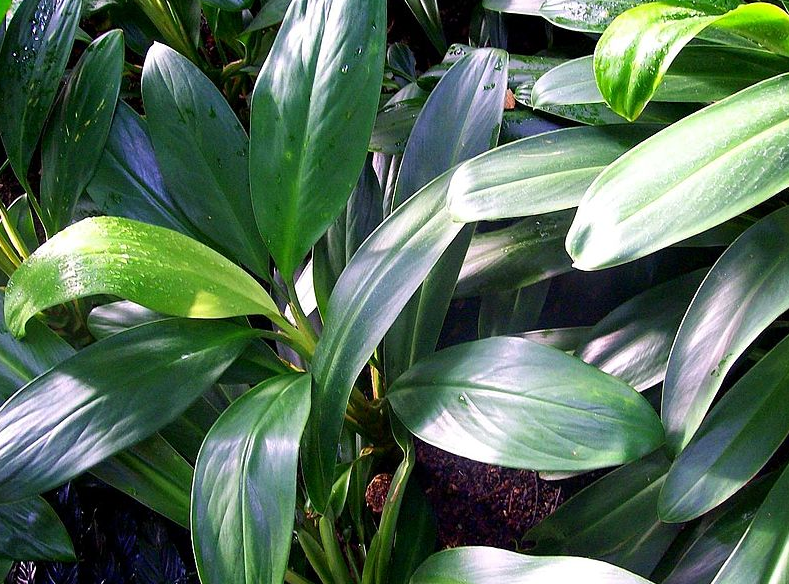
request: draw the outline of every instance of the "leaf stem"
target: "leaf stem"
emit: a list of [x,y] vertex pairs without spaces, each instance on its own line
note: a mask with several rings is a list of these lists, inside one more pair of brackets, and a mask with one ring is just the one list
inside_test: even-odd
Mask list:
[[319,521],[319,531],[322,545],[325,551],[328,564],[330,570],[335,584],[353,584],[343,555],[336,538],[333,519],[328,516],[322,516]]

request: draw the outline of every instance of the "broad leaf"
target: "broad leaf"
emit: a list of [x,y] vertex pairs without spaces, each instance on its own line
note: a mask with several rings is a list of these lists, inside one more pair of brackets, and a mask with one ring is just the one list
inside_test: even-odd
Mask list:
[[44,215],[43,220],[49,234],[57,233],[71,221],[79,198],[89,183],[102,154],[112,121],[120,89],[124,58],[123,34],[119,31],[112,31],[100,37],[89,45],[74,68],[65,87],[55,105],[43,137],[42,150],[41,204]]
[[177,232],[121,218],[99,217],[84,220],[62,231],[43,245],[20,266],[9,282],[6,295],[5,314],[9,330],[17,336],[23,336],[26,322],[39,311],[74,299],[99,294],[110,294],[130,300],[156,311],[170,315],[197,318],[220,318],[249,314],[262,314],[278,322],[282,320],[272,299],[256,281],[240,268],[209,248]]
[[594,326],[585,342],[574,353],[584,361],[623,380],[638,391],[642,391],[663,381],[671,347],[683,317],[707,270],[701,269],[652,288],[621,305]]
[[693,438],[674,462],[660,496],[658,510],[662,519],[671,522],[683,522],[696,518],[726,500],[748,482],[768,461],[789,434],[789,381],[786,374],[786,363],[789,356],[789,338],[786,338],[755,365],[724,395],[704,420]]
[[521,333],[515,336],[537,343],[554,347],[563,351],[573,352],[581,343],[587,339],[592,328],[587,326],[572,327],[536,330]]
[[130,301],[119,301],[96,307],[89,313],[86,324],[92,335],[97,339],[102,339],[139,325],[169,319],[174,317],[162,314]]
[[650,584],[647,580],[617,567],[600,561],[583,558],[567,557],[534,557],[495,548],[481,547],[461,547],[440,552],[432,556],[419,567],[409,584],[501,584],[505,582],[509,584],[542,584],[546,582],[583,582],[587,584]]
[[411,10],[433,45],[440,53],[446,52],[446,42],[442,28],[437,0],[405,0]]
[[64,526],[51,506],[42,497],[34,496],[11,503],[0,504],[0,558],[16,560],[46,560],[75,561],[75,557],[72,543]]
[[4,113],[0,118],[0,132],[4,148],[19,181],[29,191],[27,183],[27,172],[50,109],[55,100],[70,53],[77,28],[81,9],[81,0],[25,0],[15,14],[4,37],[0,54],[0,90]]
[[487,294],[482,296],[478,324],[478,338],[483,338],[521,332],[532,329],[536,324],[545,303],[550,285],[550,281],[546,280],[533,285],[511,291]]
[[396,210],[362,245],[339,278],[328,304],[323,334],[316,348],[312,370],[315,382],[311,417],[305,432],[302,459],[305,479],[313,505],[320,511],[325,509],[333,480],[337,442],[340,435],[347,403],[354,381],[394,320],[460,230],[463,224],[453,222],[445,208],[445,197],[450,173],[433,181]]
[[537,470],[586,470],[610,466],[638,459],[659,447],[663,441],[663,431],[656,414],[646,400],[626,384],[556,349],[514,337],[495,337],[449,348],[423,360],[402,375],[388,391],[387,398],[399,419],[419,438],[444,450],[486,463]]
[[659,452],[644,459],[631,463],[608,474],[593,483],[563,504],[551,515],[524,535],[525,540],[536,540],[537,545],[529,552],[538,555],[554,555],[559,554],[589,557],[606,561],[639,574],[649,574],[679,531],[679,526],[661,524],[656,511],[657,499],[670,463],[663,453]]
[[[789,186],[789,175],[784,170],[783,159],[789,152],[789,75],[781,75],[753,86],[681,120],[635,147],[606,168],[589,188],[579,206],[577,215],[568,235],[567,248],[577,268],[586,270],[603,268],[631,261],[711,228],[747,210]],[[770,108],[754,108],[759,103],[770,103]],[[673,153],[666,159],[665,152]]]
[[189,404],[211,386],[240,353],[255,335],[254,331],[223,322],[204,322],[179,319],[137,327],[89,346],[26,385],[0,408],[0,501],[15,501],[56,487],[112,455],[149,436],[181,414]]
[[784,293],[789,276],[789,264],[786,260],[789,250],[789,209],[784,208],[764,218],[749,229],[729,247],[709,272],[690,306],[677,334],[670,356],[663,389],[662,417],[667,436],[667,443],[673,453],[678,454],[690,440],[699,426],[731,366],[765,328],[777,317],[789,308],[789,300]]
[[499,140],[500,145],[506,144],[518,140],[562,128],[562,125],[553,120],[549,120],[537,113],[526,109],[516,109],[514,110],[508,110],[504,112]]
[[387,154],[402,154],[404,150],[417,118],[424,107],[425,100],[421,97],[397,101],[387,105],[378,113],[371,137],[369,149],[374,152],[381,152]]
[[775,5],[759,2],[740,6],[724,15],[708,7],[700,8],[691,3],[673,1],[648,3],[632,9],[619,16],[605,31],[595,48],[594,62],[595,76],[602,95],[614,111],[630,120],[636,119],[656,90],[674,58],[689,41],[709,26],[740,34],[769,50],[789,57],[789,16]]
[[408,584],[412,575],[419,565],[436,550],[437,526],[433,510],[427,498],[419,484],[415,481],[411,481],[407,486],[403,497],[402,506],[405,512],[401,514],[397,527],[395,542],[392,558],[390,562],[388,575],[390,584]]
[[571,270],[571,261],[564,249],[563,242],[573,217],[573,211],[561,211],[554,213],[531,217],[499,230],[475,234],[466,255],[458,278],[455,297],[464,297],[480,295],[487,293],[514,290],[539,282]]
[[450,183],[448,209],[456,220],[465,221],[486,220],[533,215],[566,209],[577,206],[587,188],[605,167],[631,148],[657,131],[659,126],[634,126],[629,127],[611,126],[570,128],[553,131],[516,141],[481,155],[463,164],[454,175]]
[[149,123],[148,127],[164,180],[177,205],[202,232],[263,278],[268,276],[267,253],[256,227],[250,202],[248,140],[245,132],[226,100],[199,68],[177,52],[161,44],[155,44],[148,52],[143,70],[142,91]]
[[384,0],[293,0],[269,55],[257,79],[252,100],[250,162],[252,201],[257,224],[284,279],[290,281],[299,263],[344,207],[362,169],[377,109],[384,62],[386,23]]
[[208,434],[198,457],[192,494],[192,539],[200,581],[206,584],[280,582],[284,579],[291,543],[296,501],[296,479],[299,441],[309,413],[310,401],[310,376],[305,374],[280,376],[263,382],[235,401],[217,421]]
[[789,471],[785,469],[773,487],[734,551],[713,580],[713,584],[738,584],[746,581],[761,582],[781,582],[789,579],[789,567],[786,562],[786,551],[789,544],[789,509],[785,503],[789,494]]

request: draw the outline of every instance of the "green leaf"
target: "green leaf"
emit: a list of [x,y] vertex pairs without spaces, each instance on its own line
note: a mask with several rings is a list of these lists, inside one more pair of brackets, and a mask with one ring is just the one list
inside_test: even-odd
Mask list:
[[386,105],[377,115],[369,146],[370,151],[388,154],[402,154],[404,150],[417,118],[423,109],[425,100],[421,98],[414,98],[399,101]]
[[284,279],[290,281],[299,263],[344,207],[362,169],[377,109],[384,62],[386,23],[384,0],[293,0],[269,55],[257,79],[252,100],[250,162],[253,207],[258,226]]
[[8,27],[0,52],[0,94],[2,98],[4,115],[0,116],[0,132],[5,150],[15,173],[20,182],[28,192],[27,174],[31,160],[51,107],[55,100],[62,76],[70,54],[80,15],[81,0],[24,0]]
[[539,282],[560,274],[571,271],[571,261],[564,249],[563,242],[573,217],[573,211],[560,211],[555,213],[531,217],[499,230],[475,234],[470,245],[457,281],[455,297],[466,297],[513,290]]
[[[789,70],[789,60],[762,50],[717,46],[687,46],[671,64],[652,98],[657,101],[710,103],[724,98],[755,83]],[[598,103],[604,101],[594,76],[593,57],[589,56],[572,60],[555,67],[537,80],[532,90],[531,103],[534,108],[543,109],[547,106]]]
[[789,209],[783,208],[759,221],[732,244],[711,269],[689,307],[677,334],[670,356],[663,389],[662,417],[670,450],[676,455],[685,447],[699,426],[729,370],[736,360],[771,322],[789,308],[789,300],[783,292],[789,279],[789,264],[786,260],[789,249]]
[[41,497],[35,496],[10,503],[0,505],[0,557],[15,560],[39,560],[76,561],[73,545],[65,528],[52,507]]
[[397,528],[394,548],[389,568],[389,584],[408,584],[411,576],[421,563],[435,551],[437,540],[437,525],[433,510],[426,496],[416,481],[410,481],[406,487],[401,507],[406,511],[399,517]]
[[[567,240],[567,249],[577,269],[591,270],[626,263],[704,231],[740,214],[789,186],[789,174],[784,172],[783,157],[789,149],[789,75],[781,75],[753,86],[685,118],[643,142],[615,161],[591,185],[584,196]],[[770,108],[757,108],[754,104],[770,103]],[[672,156],[666,159],[665,152],[672,152]]]
[[785,338],[741,378],[721,399],[704,420],[693,438],[674,462],[660,496],[658,511],[663,520],[669,522],[684,522],[698,517],[726,500],[756,475],[776,451],[789,434],[789,380],[786,373],[786,363],[789,356],[789,338]]
[[39,311],[78,298],[99,294],[110,294],[133,301],[153,310],[170,315],[197,318],[221,318],[249,314],[262,314],[278,322],[282,320],[272,299],[256,281],[240,268],[209,248],[177,232],[126,219],[110,217],[97,217],[84,220],[65,229],[45,243],[18,268],[9,282],[6,294],[5,313],[9,330],[17,336],[23,336],[26,322]]
[[587,339],[592,328],[587,326],[572,327],[547,329],[524,332],[517,335],[519,337],[537,343],[554,347],[563,351],[574,351],[581,343]]
[[488,220],[541,214],[577,206],[587,188],[606,166],[640,142],[655,133],[660,127],[647,125],[613,126],[569,128],[546,133],[516,141],[483,154],[461,165],[452,178],[449,189],[448,209],[455,219],[461,221]]
[[482,297],[478,322],[478,338],[484,338],[520,332],[531,329],[536,325],[545,303],[550,285],[550,281],[546,280],[533,285],[511,291],[487,294]]
[[261,30],[272,26],[282,22],[292,0],[266,0],[260,10],[244,32],[246,34],[257,30]]
[[98,340],[105,338],[143,324],[174,318],[157,312],[130,301],[120,301],[96,307],[89,313],[86,324],[92,335]]
[[148,127],[164,180],[177,205],[200,230],[261,277],[268,277],[267,253],[256,227],[250,200],[248,169],[248,137],[226,100],[197,66],[178,53],[161,44],[155,44],[148,52],[143,70],[142,91],[149,123]]
[[254,0],[205,0],[204,4],[215,7],[222,10],[231,11],[240,11],[251,6]]
[[74,68],[64,89],[55,105],[43,137],[42,150],[41,204],[44,215],[43,219],[48,234],[54,234],[71,222],[79,198],[92,177],[103,151],[113,118],[121,83],[121,75],[124,63],[124,48],[122,31],[115,30],[101,36],[89,45]]
[[684,46],[708,26],[714,26],[743,36],[758,43],[766,49],[785,56],[789,55],[789,16],[775,5],[759,2],[740,6],[724,14],[715,13],[713,8],[697,8],[693,3],[671,2],[654,2],[636,7],[619,16],[606,30],[596,46],[594,58],[595,77],[601,92],[609,106],[617,113],[629,120],[636,119],[659,86],[672,61]]
[[638,459],[663,444],[663,431],[656,414],[646,400],[624,383],[556,349],[514,337],[495,337],[449,348],[423,360],[402,375],[388,391],[387,398],[399,419],[419,438],[444,450],[486,463],[534,470],[587,470],[620,464]]
[[281,375],[263,382],[235,401],[217,421],[209,433],[198,457],[192,494],[192,538],[199,577],[204,584],[283,582],[291,544],[296,498],[296,479],[299,441],[309,412],[310,402],[310,375]]
[[156,512],[185,528],[189,528],[190,495],[193,475],[192,466],[159,434],[155,434],[91,468],[90,472],[104,482],[136,499]]
[[437,0],[405,0],[415,17],[435,48],[441,53],[446,52],[446,42],[441,22]]
[[25,194],[16,198],[8,208],[8,214],[11,224],[15,227],[28,251],[34,251],[39,245],[38,237],[35,230],[35,226],[28,196]]
[[509,584],[542,584],[546,582],[583,582],[587,584],[649,584],[649,581],[615,566],[600,561],[583,558],[567,557],[533,557],[510,551],[479,546],[481,547],[464,547],[446,550],[435,554],[422,564],[411,579],[410,584],[500,584],[505,582]]
[[76,476],[112,455],[149,436],[181,414],[194,400],[210,387],[243,350],[256,333],[252,330],[221,322],[204,322],[179,319],[137,327],[91,345],[26,385],[0,408],[0,501],[14,501],[51,489]]
[[621,379],[640,392],[663,381],[671,347],[683,317],[708,269],[701,269],[661,284],[642,293],[618,307],[594,326],[585,342],[576,350],[575,355],[586,362]]
[[503,115],[502,124],[499,141],[500,146],[518,140],[559,129],[563,126],[553,120],[549,120],[537,113],[526,109],[516,109],[514,110],[506,110]]
[[118,104],[103,154],[96,168],[96,172],[87,187],[88,194],[104,214],[129,218],[178,231],[197,239],[201,237],[198,230],[189,220],[166,189],[149,134],[147,122],[121,100]]
[[649,574],[679,531],[680,527],[661,523],[656,510],[657,498],[669,467],[669,461],[661,451],[617,469],[591,484],[563,504],[551,515],[524,535],[524,540],[536,540],[537,545],[529,551],[536,555],[570,555],[588,557],[603,560],[639,574]]
[[789,470],[785,469],[773,487],[734,551],[713,580],[713,584],[738,584],[745,581],[760,582],[782,582],[789,578],[789,568],[786,563],[786,550],[789,543],[789,507],[785,504],[789,493]]
[[449,172],[426,186],[389,216],[358,250],[340,277],[329,300],[323,333],[315,352],[312,370],[315,380],[311,418],[305,431],[302,463],[311,501],[318,511],[325,509],[333,480],[337,442],[340,435],[347,403],[353,383],[389,327],[426,276],[462,228],[462,224],[453,222],[445,208],[445,196],[449,178]]

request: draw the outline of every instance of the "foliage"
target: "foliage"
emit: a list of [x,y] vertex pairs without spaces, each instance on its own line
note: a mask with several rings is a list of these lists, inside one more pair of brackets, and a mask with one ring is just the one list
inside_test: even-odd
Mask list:
[[[388,584],[590,581],[619,583],[785,581],[788,514],[786,339],[789,220],[782,191],[789,186],[789,15],[775,4],[674,0],[484,0],[468,45],[450,45],[441,63],[420,74],[415,55],[401,42],[387,48],[386,0],[134,0],[21,0],[8,24],[0,50],[0,132],[9,167],[25,194],[0,207],[0,268],[4,282],[0,339],[0,561],[73,560],[76,548],[43,493],[90,473],[190,531],[198,576],[203,584]],[[528,554],[475,546],[437,552],[429,507],[414,478],[415,438],[478,461],[559,474],[604,472],[522,540],[536,543]],[[608,269],[624,286],[671,247],[684,258],[601,319],[567,329],[536,330],[542,311],[562,273]],[[534,56],[508,54],[505,12],[544,17],[553,25],[600,36],[594,54],[573,59],[560,51]],[[457,345],[442,335],[454,298],[481,297],[475,340]],[[436,0],[405,1],[434,47],[443,52],[447,39]],[[380,519],[364,506],[364,487],[379,468],[394,471]]]

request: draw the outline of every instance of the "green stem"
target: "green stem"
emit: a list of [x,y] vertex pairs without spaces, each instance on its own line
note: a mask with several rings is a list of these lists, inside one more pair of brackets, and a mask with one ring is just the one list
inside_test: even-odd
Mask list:
[[318,336],[309,319],[301,307],[295,285],[292,280],[285,281],[290,302],[291,309],[298,328],[313,341],[317,344]]
[[298,529],[298,541],[309,563],[323,584],[334,584],[332,576],[325,553],[318,542],[304,529]]
[[4,233],[0,232],[0,250],[7,260],[16,268],[21,264],[21,259],[18,257],[16,252]]
[[328,516],[322,516],[319,521],[319,529],[322,545],[325,551],[328,564],[330,570],[335,584],[353,584],[341,550],[335,535],[334,521]]
[[30,255],[27,247],[24,243],[15,227],[11,221],[7,209],[4,204],[0,200],[0,220],[2,220],[5,230],[10,240],[20,257],[24,260]]

